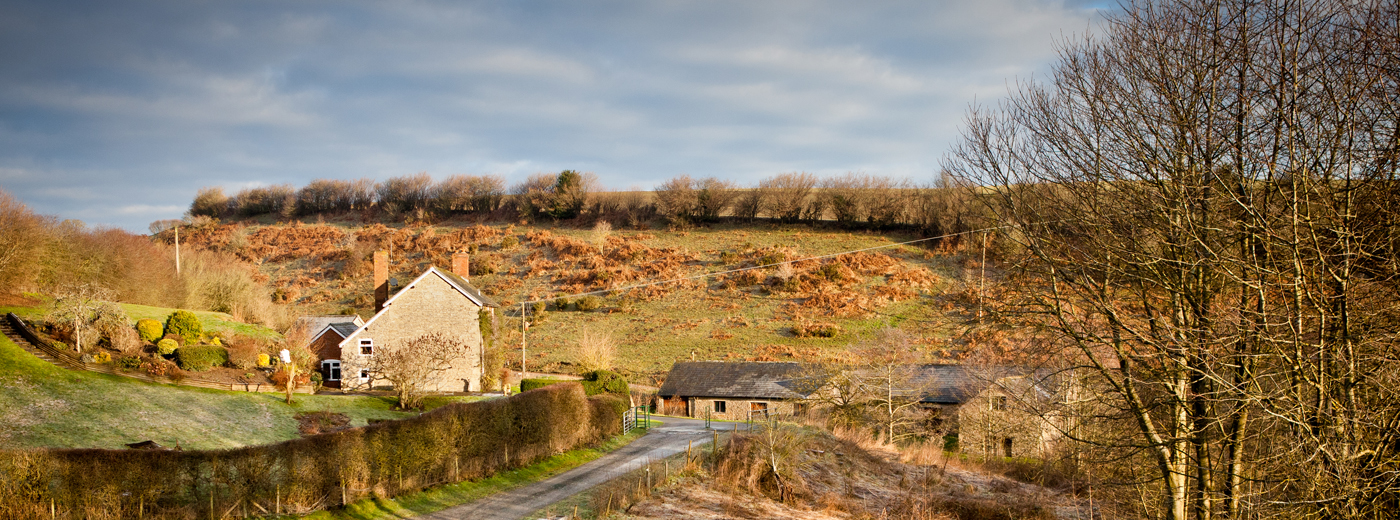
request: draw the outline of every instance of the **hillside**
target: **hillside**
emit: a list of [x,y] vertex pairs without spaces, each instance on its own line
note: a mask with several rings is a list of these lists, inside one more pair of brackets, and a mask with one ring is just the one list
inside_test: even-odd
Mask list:
[[[125,377],[64,369],[38,359],[0,334],[0,388],[5,388],[5,398],[0,400],[0,448],[120,448],[127,443],[152,440],[166,446],[178,445],[192,449],[221,449],[283,441],[298,437],[297,413],[324,411],[346,414],[354,425],[363,425],[372,419],[391,419],[407,417],[415,413],[394,411],[393,398],[372,396],[297,396],[293,405],[287,405],[280,394],[232,392],[147,383]],[[228,316],[215,313],[198,313],[211,330],[231,331],[256,337],[272,337],[278,334],[264,328],[227,321]],[[123,305],[133,318],[168,315],[171,309]],[[0,307],[0,311],[32,316],[42,313],[41,307]],[[462,398],[440,398],[431,405]]]
[[[372,310],[370,257],[378,248],[390,251],[392,278],[404,284],[430,265],[449,266],[452,252],[472,252],[472,283],[505,306],[499,338],[515,353],[506,357],[517,369],[521,302],[545,301],[543,318],[533,318],[527,341],[529,370],[573,371],[573,340],[585,329],[610,333],[617,344],[619,369],[640,376],[661,374],[677,359],[789,360],[840,357],[845,346],[867,331],[890,324],[915,332],[932,360],[961,356],[960,323],[977,302],[967,283],[980,274],[976,260],[948,242],[883,247],[919,238],[901,233],[850,232],[804,226],[723,224],[686,230],[618,230],[457,222],[399,226],[319,218],[318,222],[213,224],[183,231],[183,245],[231,253],[257,266],[257,280],[266,284],[276,302],[289,304],[300,314],[355,312],[367,317]],[[598,310],[578,311],[576,294],[606,290]],[[656,285],[637,285],[793,261],[789,264]],[[803,259],[868,248],[878,249],[814,260]]]

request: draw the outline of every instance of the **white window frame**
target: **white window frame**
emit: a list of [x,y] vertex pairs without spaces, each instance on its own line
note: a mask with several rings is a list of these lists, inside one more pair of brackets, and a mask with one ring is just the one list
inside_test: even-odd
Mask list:
[[[321,361],[321,365],[326,374],[326,381],[340,381],[343,377],[343,365],[340,360],[330,359]],[[332,377],[335,375],[338,375],[342,377]],[[329,366],[333,368],[326,368]]]
[[360,382],[367,382],[370,378],[370,371],[367,369],[361,369],[359,372],[359,378]]
[[[364,356],[372,356],[374,352],[374,344],[372,338],[365,338],[359,340],[359,355]],[[367,348],[370,352],[365,352]]]

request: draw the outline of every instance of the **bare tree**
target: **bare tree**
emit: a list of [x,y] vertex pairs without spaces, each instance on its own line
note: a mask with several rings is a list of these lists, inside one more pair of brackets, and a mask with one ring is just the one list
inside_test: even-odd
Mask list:
[[802,219],[809,210],[810,196],[817,183],[816,175],[806,172],[789,172],[760,180],[759,190],[764,194],[763,210],[771,218],[787,222],[795,222]]
[[909,427],[918,422],[915,412],[924,394],[918,376],[918,366],[919,356],[908,333],[894,327],[887,327],[879,330],[856,346],[855,353],[862,365],[854,374],[864,392],[867,405],[883,431],[886,441],[893,443],[916,433]]
[[430,386],[436,382],[442,373],[465,361],[468,351],[465,342],[445,334],[435,332],[391,344],[371,355],[367,368],[372,378],[389,382],[397,393],[399,409],[416,409],[422,407],[422,399]]
[[952,173],[996,185],[988,208],[1016,228],[1032,261],[1019,275],[1021,304],[1010,309],[1046,335],[1046,345],[1065,347],[1065,359],[1095,375],[1096,417],[1120,421],[1132,429],[1095,428],[1123,436],[1078,440],[1117,448],[1127,459],[1146,453],[1155,469],[1157,503],[1144,511],[1177,520],[1264,515],[1368,518],[1394,516],[1400,499],[1400,480],[1387,461],[1400,455],[1393,360],[1397,322],[1389,302],[1397,296],[1394,203],[1397,145],[1397,8],[1394,2],[1168,1],[1131,3],[1109,21],[1105,36],[1065,47],[1048,83],[1025,83],[997,111],[973,110],[962,143],[946,164]]
[[24,285],[35,277],[41,255],[49,239],[48,227],[45,219],[33,213],[29,208],[6,192],[0,189],[0,286],[11,288]]
[[81,352],[87,347],[94,345],[100,338],[103,332],[129,327],[128,318],[119,306],[108,301],[111,297],[112,293],[104,288],[86,284],[80,284],[61,289],[57,292],[47,319],[51,323],[70,332],[72,337],[74,350]]

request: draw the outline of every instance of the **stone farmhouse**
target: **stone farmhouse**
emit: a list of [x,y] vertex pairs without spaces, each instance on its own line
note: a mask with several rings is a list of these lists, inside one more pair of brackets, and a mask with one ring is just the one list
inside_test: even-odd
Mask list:
[[[1052,451],[1064,424],[1052,410],[1065,399],[1067,376],[1015,367],[978,367],[966,365],[927,364],[911,366],[899,384],[905,397],[918,400],[923,425],[935,432],[957,436],[961,450],[990,457],[1045,457]],[[710,362],[676,362],[658,393],[658,411],[664,414],[732,420],[804,414],[810,394],[803,393],[821,385],[802,364],[790,362]]]
[[[443,333],[462,341],[468,347],[461,357],[452,361],[450,369],[437,373],[426,389],[433,392],[454,392],[481,391],[484,349],[481,322],[490,323],[499,304],[482,294],[468,282],[469,256],[465,253],[453,254],[452,271],[432,266],[390,296],[387,251],[374,253],[373,263],[376,313],[370,319],[351,329],[342,322],[328,324],[313,341],[312,346],[317,355],[325,383],[345,389],[366,390],[384,385],[371,370],[372,357],[389,349],[402,348],[411,340],[429,333]],[[335,347],[327,346],[334,340]]]

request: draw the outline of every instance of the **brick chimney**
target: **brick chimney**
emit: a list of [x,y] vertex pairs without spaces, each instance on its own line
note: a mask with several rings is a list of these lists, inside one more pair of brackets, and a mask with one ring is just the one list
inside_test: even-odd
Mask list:
[[452,272],[465,280],[469,280],[470,255],[465,252],[457,252],[452,255]]
[[389,273],[389,256],[387,251],[380,250],[373,253],[373,275],[375,310],[375,314],[382,310],[385,302],[389,296],[389,287],[388,283]]

